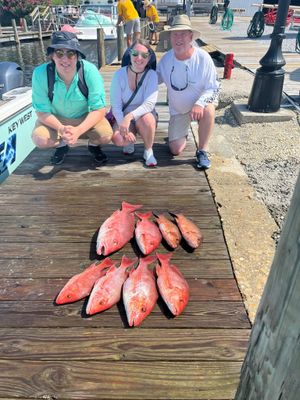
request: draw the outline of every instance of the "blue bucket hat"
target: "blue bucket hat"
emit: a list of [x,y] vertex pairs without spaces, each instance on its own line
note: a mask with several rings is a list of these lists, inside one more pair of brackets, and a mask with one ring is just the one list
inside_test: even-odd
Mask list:
[[78,52],[82,58],[86,58],[85,54],[81,52],[80,47],[80,45],[77,37],[74,33],[66,31],[57,31],[52,34],[52,37],[51,44],[47,49],[47,55],[51,54],[55,49],[66,49],[73,50]]

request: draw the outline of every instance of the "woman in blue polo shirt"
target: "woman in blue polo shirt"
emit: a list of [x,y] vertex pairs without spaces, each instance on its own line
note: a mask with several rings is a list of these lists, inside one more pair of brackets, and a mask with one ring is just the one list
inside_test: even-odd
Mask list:
[[35,68],[32,79],[32,102],[38,118],[35,128],[31,137],[38,148],[56,148],[55,152],[51,159],[52,164],[61,164],[69,150],[70,145],[74,145],[79,138],[89,138],[88,149],[93,155],[95,160],[99,165],[107,160],[107,156],[102,151],[101,146],[110,142],[112,137],[112,129],[105,117],[105,94],[103,80],[95,65],[85,60],[85,55],[81,52],[78,39],[74,33],[63,31],[53,32],[51,45],[47,48],[47,54],[51,59],[50,63],[43,64]]

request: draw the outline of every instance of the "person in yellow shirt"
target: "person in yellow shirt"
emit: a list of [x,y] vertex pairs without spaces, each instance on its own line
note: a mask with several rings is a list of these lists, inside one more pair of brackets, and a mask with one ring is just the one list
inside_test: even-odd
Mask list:
[[131,0],[118,0],[117,10],[118,12],[118,20],[117,24],[124,23],[124,31],[126,35],[127,47],[130,47],[132,43],[132,37],[134,41],[140,38],[140,31],[141,33],[140,25],[140,21],[138,13],[133,4]]
[[159,19],[158,13],[156,8],[154,4],[149,0],[145,0],[144,3],[144,8],[146,11],[146,16],[149,20],[149,24],[150,36],[149,40],[150,44],[158,44],[158,37],[157,30]]

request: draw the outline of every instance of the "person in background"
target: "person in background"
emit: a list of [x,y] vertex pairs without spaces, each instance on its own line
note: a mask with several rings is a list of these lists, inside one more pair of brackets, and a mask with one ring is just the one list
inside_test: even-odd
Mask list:
[[[135,41],[129,50],[130,54],[130,58],[129,65],[123,67],[115,72],[111,83],[110,98],[113,114],[116,120],[112,142],[118,146],[123,146],[123,154],[133,154],[135,149],[134,147],[137,132],[142,137],[145,149],[143,155],[146,167],[152,167],[157,165],[157,161],[153,153],[153,145],[156,128],[156,117],[155,106],[158,94],[158,88],[157,75],[155,71],[148,66],[153,52],[148,43],[140,39]],[[140,85],[133,99],[132,96],[138,85]],[[131,102],[128,104],[131,97]]]
[[158,13],[156,8],[154,4],[149,0],[145,0],[144,3],[144,8],[146,11],[146,16],[148,19],[150,23],[149,24],[149,29],[150,33],[149,42],[151,44],[158,44],[158,36],[157,31],[159,19]]
[[118,12],[118,19],[117,24],[120,24],[122,22],[125,24],[124,29],[126,36],[127,43],[127,47],[130,47],[132,43],[132,40],[136,40],[140,38],[140,32],[141,32],[139,15],[133,4],[131,0],[118,0],[117,10]]
[[163,55],[157,67],[158,79],[159,83],[165,82],[168,92],[169,108],[171,116],[168,129],[169,145],[170,152],[174,155],[178,155],[184,150],[191,121],[196,121],[198,124],[198,148],[196,152],[196,166],[200,169],[205,169],[209,168],[211,164],[207,153],[210,138],[213,132],[215,115],[215,106],[217,105],[220,85],[217,77],[217,73],[212,59],[208,53],[193,44],[193,39],[199,37],[200,32],[192,28],[191,23],[187,15],[179,15],[175,16],[169,29],[161,33],[161,40],[169,39],[173,48]]
[[[95,65],[85,60],[85,55],[81,52],[78,39],[74,33],[63,31],[53,32],[51,44],[46,51],[51,60],[50,63],[45,63],[34,69],[32,80],[32,103],[38,117],[37,122],[32,134],[32,139],[38,148],[56,148],[54,155],[51,159],[51,163],[57,165],[62,163],[71,146],[75,144],[79,138],[89,138],[88,149],[98,164],[103,164],[108,158],[102,151],[101,146],[110,142],[113,134],[111,127],[105,116],[105,96],[103,80]],[[78,86],[79,77],[78,73],[79,59],[83,59],[82,64],[86,86],[88,90],[87,99]],[[49,89],[47,67],[52,62],[54,70],[53,99],[49,99]]]

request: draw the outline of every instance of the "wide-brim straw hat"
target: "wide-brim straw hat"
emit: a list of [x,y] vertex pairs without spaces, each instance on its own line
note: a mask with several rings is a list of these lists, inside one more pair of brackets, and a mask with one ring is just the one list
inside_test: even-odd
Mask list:
[[144,0],[143,4],[143,8],[145,9],[152,4],[150,0]]
[[197,30],[192,27],[191,22],[188,16],[184,14],[174,16],[170,26],[165,29],[164,31],[160,32],[160,38],[164,39],[168,39],[169,37],[170,32],[175,31],[184,30],[188,30],[193,32],[193,39],[196,39],[200,37],[200,31]]
[[57,31],[52,34],[52,38],[51,43],[48,47],[47,50],[47,55],[51,54],[52,51],[56,49],[64,49],[73,50],[78,52],[82,58],[86,58],[84,53],[81,51],[79,41],[77,37],[74,33],[66,31]]

